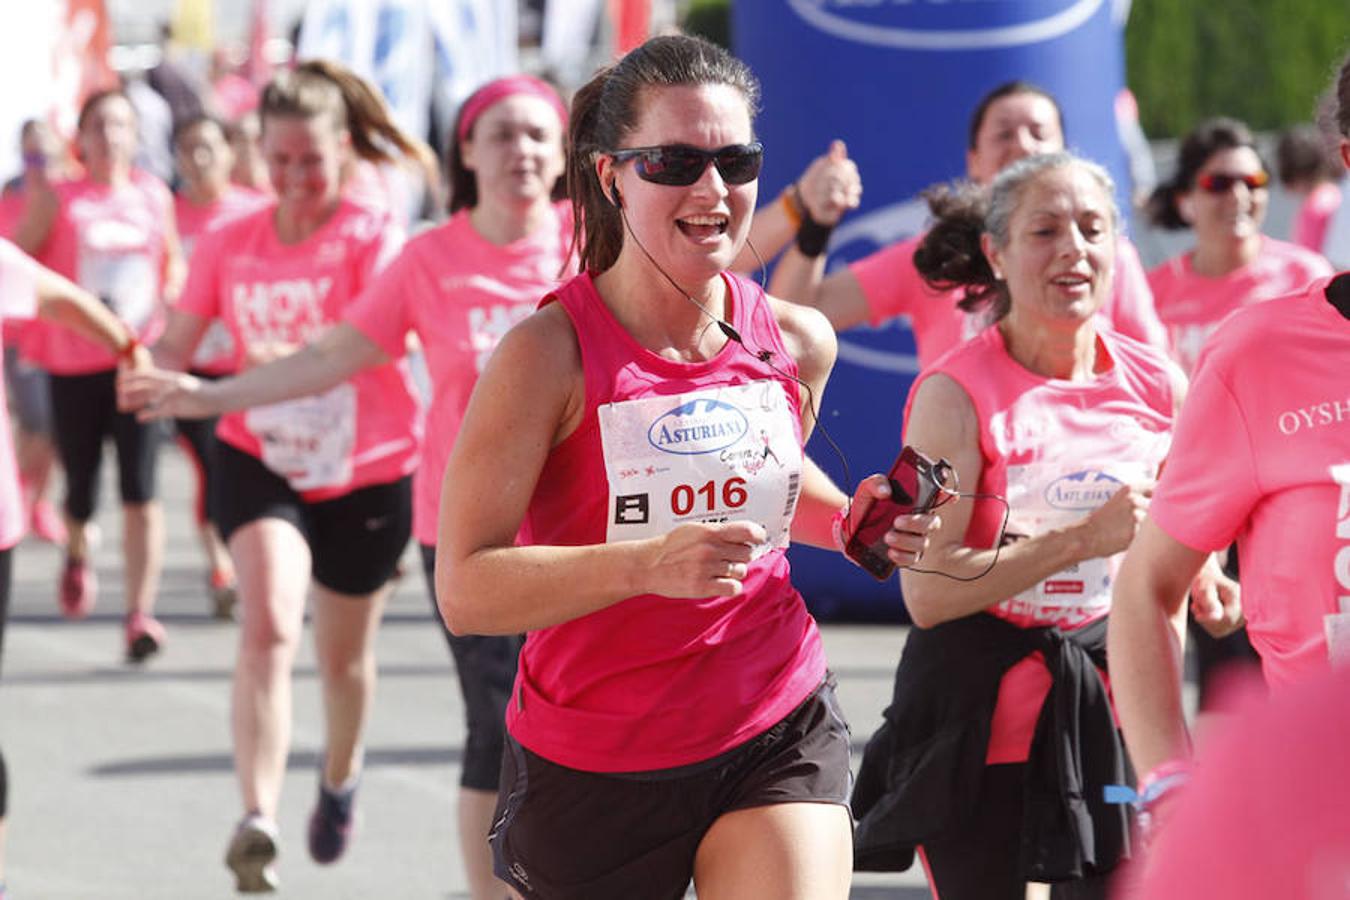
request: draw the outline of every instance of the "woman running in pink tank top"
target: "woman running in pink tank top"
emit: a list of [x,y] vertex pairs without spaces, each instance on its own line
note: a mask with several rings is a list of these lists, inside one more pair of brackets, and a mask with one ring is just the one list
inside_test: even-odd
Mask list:
[[867,749],[854,798],[860,858],[871,868],[904,868],[918,845],[936,896],[946,899],[1021,898],[1028,882],[1063,882],[1067,897],[1104,897],[1110,872],[1128,855],[1128,824],[1122,809],[1103,804],[1103,786],[1124,780],[1127,767],[1104,682],[1106,623],[1116,567],[1147,507],[1152,481],[1164,456],[1184,379],[1158,350],[1099,326],[1096,314],[1111,289],[1119,223],[1110,177],[1097,165],[1061,152],[1022,159],[1000,172],[987,192],[966,185],[932,198],[936,222],[914,259],[934,286],[966,288],[962,305],[988,315],[994,325],[940,358],[915,381],[905,415],[907,444],[950,461],[969,496],[947,506],[920,570],[901,571],[905,601],[917,627],[905,646],[886,723]]
[[[246,814],[232,836],[225,860],[243,893],[275,890],[278,833],[275,820],[289,746],[292,669],[301,634],[307,592],[315,594],[315,640],[326,713],[326,734],[317,801],[309,822],[308,849],[316,863],[333,863],[346,851],[353,825],[355,795],[363,764],[363,734],[375,687],[374,640],[391,580],[410,534],[412,473],[419,462],[421,415],[405,362],[373,364],[320,395],[223,415],[217,430],[220,469],[219,524],[235,565],[242,608],[240,651],[235,670],[232,716],[237,778]],[[401,233],[386,217],[342,199],[340,173],[348,153],[382,161],[430,153],[398,129],[376,89],[338,64],[314,59],[276,77],[262,93],[262,143],[277,201],[200,236],[185,293],[155,354],[162,367],[178,371],[155,375],[151,386],[196,381],[183,373],[213,318],[223,319],[238,347],[234,361],[242,367],[258,366],[328,335],[401,244]],[[121,399],[145,419],[187,412],[157,405],[163,390],[140,391],[133,386]]]
[[[526,898],[681,898],[692,877],[701,895],[736,897],[846,897],[849,884],[848,739],[824,665],[818,632],[789,581],[783,547],[792,538],[832,547],[831,522],[846,499],[801,452],[833,357],[832,331],[820,315],[767,297],[752,283],[728,274],[749,228],[761,155],[750,121],[758,86],[744,65],[698,38],[666,37],[650,40],[582,87],[571,110],[569,177],[584,270],[503,339],[476,386],[445,475],[435,578],[442,613],[456,634],[528,634],[508,711],[508,745],[492,838],[497,874]],[[921,550],[934,517],[905,517],[892,535],[893,559],[908,565]],[[878,478],[867,482],[867,495],[884,495]]]

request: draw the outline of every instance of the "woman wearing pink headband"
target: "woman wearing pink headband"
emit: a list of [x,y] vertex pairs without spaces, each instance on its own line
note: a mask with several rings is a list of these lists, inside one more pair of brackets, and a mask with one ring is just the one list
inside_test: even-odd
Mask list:
[[[416,333],[423,347],[433,386],[422,464],[414,478],[413,533],[421,545],[429,587],[433,571],[441,476],[477,377],[500,338],[564,277],[576,272],[569,256],[572,217],[570,205],[553,199],[564,165],[563,136],[567,112],[557,93],[542,80],[514,75],[485,84],[461,107],[448,159],[452,190],[449,221],[417,236],[324,336],[295,354],[228,379],[208,383],[180,373],[156,373],[123,381],[123,400],[136,407],[150,406],[156,416],[202,417],[327,391],[363,370],[404,356],[409,331]],[[459,808],[461,845],[473,900],[503,897],[503,886],[493,878],[487,836],[496,796],[503,742],[504,707],[514,678],[519,637],[454,637],[443,629],[455,661],[467,713]]]

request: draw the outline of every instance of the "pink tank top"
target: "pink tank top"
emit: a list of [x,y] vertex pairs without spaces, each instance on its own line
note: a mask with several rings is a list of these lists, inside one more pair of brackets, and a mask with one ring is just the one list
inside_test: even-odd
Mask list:
[[[730,342],[710,360],[687,364],[665,359],[639,345],[611,314],[587,275],[580,275],[543,302],[558,301],[571,319],[581,352],[586,398],[582,422],[548,457],[518,538],[523,544],[587,545],[659,535],[684,522],[750,519],[765,525],[770,537],[750,566],[741,596],[683,601],[650,594],[632,597],[599,611],[528,635],[507,717],[508,729],[524,746],[559,764],[588,771],[642,771],[686,765],[714,757],[765,731],[803,701],[824,677],[825,661],[818,629],[791,583],[784,548],[799,489],[802,455],[798,386],[748,351]],[[795,377],[797,367],[782,342],[772,310],[757,285],[726,273],[732,322],[753,353],[769,352],[774,366]]]
[[[1098,350],[1110,355],[1112,366],[1087,382],[1052,379],[1030,372],[1008,355],[1001,331],[995,326],[941,359],[916,381],[910,403],[920,382],[937,372],[954,379],[972,400],[980,430],[981,476],[978,485],[962,485],[963,490],[1006,497],[1010,507],[1005,539],[1028,537],[1079,521],[1106,502],[1123,485],[1154,478],[1169,446],[1173,413],[1175,367],[1153,348],[1106,330],[1100,330]],[[1112,584],[1122,553],[1112,557],[1086,560],[988,608],[988,612],[1022,627],[1054,626],[1073,630],[1098,619],[1109,612]],[[989,763],[1025,761],[1040,707],[1050,686],[1050,676],[1039,653],[1010,668],[1002,682],[991,735]],[[994,547],[1004,511],[1001,502],[977,499],[964,541],[968,547]]]

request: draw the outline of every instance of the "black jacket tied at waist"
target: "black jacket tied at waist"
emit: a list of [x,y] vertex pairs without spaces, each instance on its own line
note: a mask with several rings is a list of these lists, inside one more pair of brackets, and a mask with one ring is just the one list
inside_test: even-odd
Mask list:
[[1106,618],[1067,633],[1053,627],[1024,629],[988,614],[978,614],[910,633],[897,670],[892,703],[883,715],[885,721],[866,746],[852,801],[853,814],[859,821],[855,836],[855,869],[898,872],[912,865],[915,846],[957,828],[978,812],[976,806],[1001,678],[1009,668],[1036,650],[1042,653],[1054,681],[1038,718],[1027,765],[1021,854],[1023,875],[1029,880],[1054,882],[1107,872],[1129,854],[1126,808],[1103,803],[1103,786],[1126,783],[1127,761],[1098,668],[1105,668]]

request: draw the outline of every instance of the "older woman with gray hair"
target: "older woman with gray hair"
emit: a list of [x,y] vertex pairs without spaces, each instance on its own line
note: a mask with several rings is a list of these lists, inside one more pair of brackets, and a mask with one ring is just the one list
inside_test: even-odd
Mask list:
[[905,869],[918,849],[938,898],[1023,898],[1027,882],[1058,882],[1054,896],[1105,896],[1106,876],[1129,852],[1125,812],[1102,803],[1103,785],[1126,782],[1128,769],[1104,681],[1106,621],[1116,565],[1143,518],[1184,387],[1184,376],[1155,349],[1106,329],[1094,315],[1110,292],[1119,228],[1111,180],[1101,167],[1064,152],[1026,158],[1006,168],[987,189],[962,184],[930,197],[936,222],[915,255],[916,266],[935,289],[964,288],[963,308],[983,315],[992,326],[939,359],[915,380],[905,414],[907,444],[950,463],[965,494],[945,508],[919,567],[902,570],[902,587],[916,628],[905,646],[885,723],[868,746],[854,799],[858,868]]

